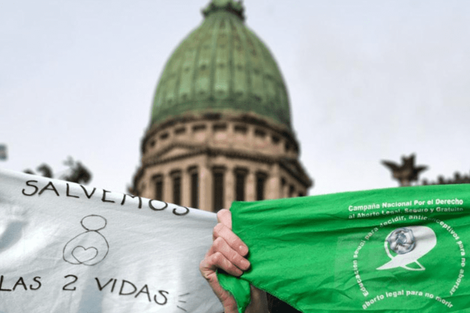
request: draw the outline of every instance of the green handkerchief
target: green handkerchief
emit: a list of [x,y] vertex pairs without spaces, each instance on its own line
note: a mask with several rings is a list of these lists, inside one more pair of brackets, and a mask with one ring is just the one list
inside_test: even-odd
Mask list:
[[374,190],[254,202],[234,202],[232,206],[233,230],[251,249],[248,258],[251,263],[251,269],[238,278],[218,272],[220,283],[235,296],[240,313],[244,312],[250,300],[249,283],[264,290],[303,312],[357,312],[361,311],[388,312],[468,312],[470,307],[470,287],[467,276],[466,253],[470,243],[470,185],[456,185],[425,186]]

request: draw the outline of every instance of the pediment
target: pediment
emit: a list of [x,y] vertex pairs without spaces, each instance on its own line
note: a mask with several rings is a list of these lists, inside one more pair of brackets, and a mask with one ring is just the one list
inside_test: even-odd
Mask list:
[[184,146],[172,145],[165,149],[164,149],[158,153],[158,159],[162,160],[163,159],[168,159],[182,156],[193,153],[194,152],[200,149],[194,148],[196,147]]

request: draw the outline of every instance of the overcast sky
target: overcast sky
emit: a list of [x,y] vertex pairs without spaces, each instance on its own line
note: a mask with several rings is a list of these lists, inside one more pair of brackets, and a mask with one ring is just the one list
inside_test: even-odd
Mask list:
[[[295,0],[245,0],[247,24],[269,48],[277,61],[288,87],[294,128],[301,145],[301,161],[316,184],[309,194],[316,194],[397,186],[389,171],[379,163],[382,159],[399,161],[402,155],[417,154],[417,163],[431,166],[421,177],[434,180],[441,174],[450,177],[456,171],[469,174],[470,138],[470,0],[382,0],[378,1],[362,0]],[[84,163],[94,174],[91,185],[125,193],[140,162],[140,143],[149,121],[153,93],[166,61],[182,39],[202,22],[201,10],[209,0],[98,0],[14,0],[0,0],[0,143],[8,146],[8,161],[0,161],[0,167],[18,171],[35,168],[45,161],[57,172],[64,170],[62,163],[69,155]]]

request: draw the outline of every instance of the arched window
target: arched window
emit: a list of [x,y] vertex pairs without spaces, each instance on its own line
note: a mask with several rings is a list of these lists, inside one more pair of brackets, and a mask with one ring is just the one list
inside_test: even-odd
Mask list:
[[224,177],[225,167],[214,167],[213,170],[213,212],[217,212],[224,207]]
[[181,171],[179,170],[175,170],[177,171],[174,171],[170,174],[172,178],[173,196],[173,197],[171,202],[175,204],[180,205],[181,203]]
[[267,177],[267,176],[265,173],[259,172],[256,175],[256,200],[264,200],[265,198],[265,185]]
[[287,195],[285,189],[286,189],[286,185],[287,183],[285,178],[283,177],[281,177],[281,185],[280,196],[281,198],[285,198]]
[[289,196],[290,198],[295,197],[295,189],[294,185],[290,185],[289,188]]
[[245,199],[245,192],[246,178],[248,171],[245,169],[240,168],[236,168],[234,172],[235,176],[235,200],[238,201],[244,201]]
[[196,208],[200,207],[199,206],[199,174],[196,166],[193,166],[188,169],[189,174],[190,178],[190,192],[191,200],[190,198],[191,203],[191,207]]
[[154,193],[154,198],[158,200],[163,200],[163,175],[155,175],[153,178],[155,188]]

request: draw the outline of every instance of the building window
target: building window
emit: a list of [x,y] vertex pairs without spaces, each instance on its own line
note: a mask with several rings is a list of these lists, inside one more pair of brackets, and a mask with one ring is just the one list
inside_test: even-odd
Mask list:
[[290,144],[286,142],[285,145],[285,152],[289,152],[291,148]]
[[190,171],[191,186],[191,193],[190,191],[191,197],[191,207],[196,208],[200,207],[199,206],[199,177],[198,173],[196,169],[194,169]]
[[265,184],[267,176],[266,174],[262,173],[257,173],[256,178],[256,200],[264,200],[265,198]]
[[290,198],[295,197],[295,187],[292,185],[290,185],[289,188],[289,196]]
[[281,185],[280,196],[281,198],[285,198],[286,196],[286,191],[285,193],[286,185],[286,179],[282,177],[281,180]]
[[171,173],[172,178],[173,192],[173,197],[172,202],[175,204],[180,205],[181,203],[181,171],[175,171]]
[[255,129],[255,133],[254,133],[256,137],[259,137],[264,138],[266,136],[266,132],[264,130],[260,129]]
[[176,128],[174,132],[177,136],[178,135],[182,134],[186,132],[186,127],[178,127],[180,128]]
[[163,176],[161,175],[155,175],[153,179],[155,183],[155,199],[159,200],[163,200]]
[[240,133],[244,134],[247,133],[247,127],[243,125],[236,125],[234,126],[234,130],[236,133]]
[[193,132],[196,132],[201,131],[206,129],[206,125],[204,124],[197,124],[199,125],[194,125],[192,128]]
[[224,204],[224,168],[214,168],[213,173],[213,211],[216,212],[223,208]]
[[227,124],[223,123],[224,124],[214,124],[213,127],[213,131],[225,131],[227,128]]
[[245,190],[246,178],[248,171],[245,169],[236,168],[234,173],[235,175],[235,200],[238,201],[245,201]]

